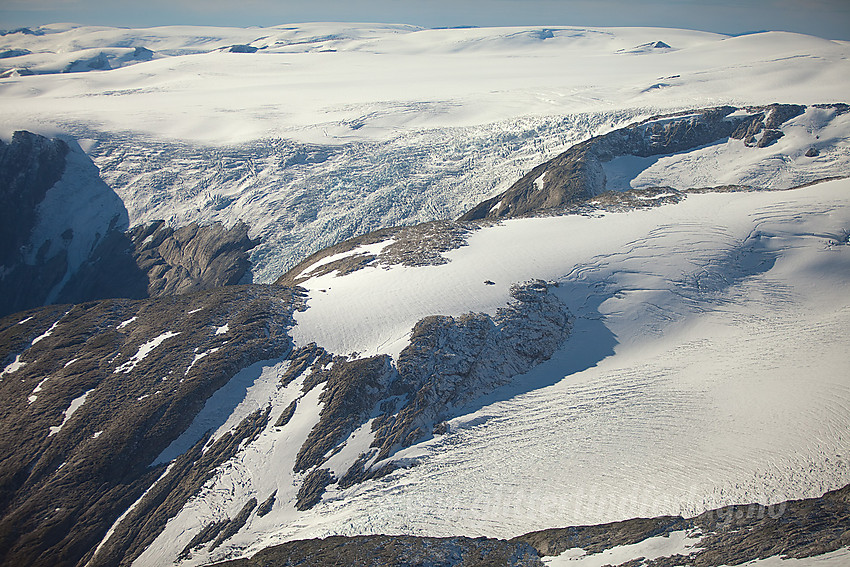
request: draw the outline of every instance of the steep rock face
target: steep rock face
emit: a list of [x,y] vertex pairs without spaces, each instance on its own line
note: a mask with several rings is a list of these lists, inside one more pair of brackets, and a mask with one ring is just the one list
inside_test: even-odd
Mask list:
[[48,258],[49,244],[36,252],[35,265],[29,265],[24,261],[31,234],[36,224],[36,210],[48,191],[64,174],[69,146],[61,140],[52,140],[26,132],[15,132],[9,145],[0,140],[0,202],[4,203],[0,210],[0,315],[38,304],[28,300],[28,296],[45,296],[63,277],[67,264],[67,259],[62,253]]
[[247,236],[248,227],[240,222],[228,230],[220,224],[201,226],[194,223],[174,230],[161,221],[135,227],[128,232],[127,211],[119,198],[102,180],[96,167],[77,145],[57,139],[52,140],[27,132],[16,132],[10,144],[0,143],[0,197],[6,205],[0,215],[0,316],[50,303],[74,303],[116,297],[137,299],[189,292],[242,282],[250,268],[247,252],[257,244]]
[[6,565],[73,565],[91,556],[111,525],[156,481],[156,485],[138,502],[95,557],[95,566],[129,563],[160,531],[167,521],[211,476],[214,470],[268,423],[269,410],[259,410],[246,417],[237,428],[214,440],[206,436],[167,467],[151,464],[187,428],[208,398],[241,370],[257,362],[286,355],[293,347],[287,331],[293,324],[293,310],[301,307],[301,295],[280,286],[228,286],[198,293],[137,301],[109,300],[73,306],[50,306],[0,319],[0,450],[0,563]]
[[149,294],[153,296],[174,293],[178,293],[239,283],[250,266],[247,253],[257,243],[248,237],[248,226],[240,222],[230,229],[225,229],[220,223],[203,227],[195,223],[174,230],[159,223],[152,227],[132,232],[139,266],[152,276],[162,268],[154,270],[153,266],[165,265],[169,267],[160,275],[150,278]]
[[115,231],[107,235],[86,263],[81,266],[59,295],[59,301],[72,303],[110,297],[144,298],[185,293],[240,283],[250,268],[248,252],[256,243],[247,236],[248,226],[241,222],[229,229],[218,223],[206,227],[193,223],[175,230],[160,220],[152,223],[135,227],[126,233]]
[[565,341],[570,331],[569,311],[549,290],[546,282],[534,281],[513,287],[511,291],[512,301],[507,307],[500,308],[492,318],[484,314],[469,314],[458,317],[436,316],[423,319],[413,329],[410,345],[401,352],[398,359],[399,380],[392,393],[404,395],[408,401],[397,414],[376,420],[376,442],[380,443],[379,459],[388,455],[398,447],[408,446],[430,435],[433,425],[449,416],[450,408],[458,408],[508,382],[512,377],[525,372],[549,358]]
[[24,245],[35,223],[35,206],[43,200],[46,191],[60,179],[65,169],[65,157],[69,150],[67,144],[57,139],[52,140],[23,131],[15,132],[9,145],[0,140],[0,198],[5,205],[0,211],[0,265],[8,267],[20,253],[19,249]]
[[774,104],[764,107],[748,108],[741,114],[732,115],[736,108],[729,106],[656,117],[579,143],[555,158],[536,167],[504,192],[481,203],[459,218],[463,221],[522,217],[544,212],[556,212],[565,207],[583,202],[607,190],[605,174],[602,165],[616,157],[628,155],[646,157],[682,152],[726,138],[744,139],[747,145],[769,146],[783,135],[778,126],[805,111],[805,106]]

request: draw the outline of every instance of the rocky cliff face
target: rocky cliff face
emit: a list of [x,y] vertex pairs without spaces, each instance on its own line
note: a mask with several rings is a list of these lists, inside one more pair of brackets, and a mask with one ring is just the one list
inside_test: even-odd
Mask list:
[[255,567],[277,565],[296,565],[306,567],[406,567],[413,566],[448,567],[543,567],[544,563],[539,558],[534,548],[523,542],[514,542],[485,538],[455,537],[445,538],[376,535],[351,537],[334,536],[319,540],[300,540],[265,549],[249,559],[242,559],[216,564],[225,567]]
[[460,221],[522,217],[542,213],[555,213],[569,206],[579,204],[608,190],[602,164],[620,156],[646,157],[683,152],[726,138],[742,139],[749,146],[767,147],[783,135],[778,126],[805,111],[805,107],[798,105],[773,104],[765,107],[746,108],[740,113],[730,106],[657,117],[579,143],[555,158],[538,166],[511,186],[508,190],[479,204],[461,217]]
[[57,302],[77,303],[93,299],[116,297],[136,298],[155,297],[185,293],[240,283],[249,271],[248,251],[257,244],[248,237],[248,226],[241,222],[229,229],[218,223],[204,227],[194,223],[175,230],[160,220],[146,225],[140,225],[126,232],[115,231],[108,233],[92,255],[71,278],[59,295]]
[[31,245],[30,236],[37,222],[36,210],[48,191],[64,174],[69,146],[61,140],[52,140],[26,132],[16,132],[8,145],[0,139],[0,202],[4,203],[0,211],[0,315],[6,314],[42,303],[33,303],[31,297],[45,297],[61,279],[67,267],[67,257],[61,253],[49,256],[49,243],[38,248],[32,263],[27,263],[25,259]]
[[193,224],[176,229],[157,222],[127,230],[127,212],[117,195],[100,179],[97,169],[79,147],[70,147],[65,141],[48,139],[28,132],[16,132],[10,144],[0,143],[0,198],[7,204],[0,213],[0,316],[49,303],[76,303],[106,298],[142,298],[189,292],[242,282],[249,270],[248,251],[257,244],[247,236],[248,227],[240,222],[228,230],[219,224],[204,226]]

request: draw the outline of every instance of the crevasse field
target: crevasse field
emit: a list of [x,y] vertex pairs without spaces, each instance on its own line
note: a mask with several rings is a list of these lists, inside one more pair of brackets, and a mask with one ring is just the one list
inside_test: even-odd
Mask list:
[[[536,278],[547,280],[573,315],[573,334],[552,359],[460,412],[444,434],[395,456],[406,468],[342,491],[332,488],[314,509],[301,513],[293,507],[301,476],[292,472],[295,455],[319,417],[319,387],[302,398],[291,421],[279,431],[271,426],[221,469],[199,497],[190,500],[136,564],[170,564],[203,525],[236,514],[247,499],[278,493],[272,513],[251,519],[239,533],[215,551],[194,553],[187,565],[244,555],[281,541],[334,534],[394,533],[509,537],[537,529],[666,514],[692,515],[721,505],[818,496],[850,482],[850,180],[839,179],[796,189],[756,192],[688,194],[682,202],[643,210],[506,221],[470,234],[467,246],[445,253],[448,263],[439,266],[374,268],[307,279],[308,305],[292,331],[297,346],[314,342],[337,354],[399,354],[417,320],[432,314],[493,313],[508,302],[510,285]],[[115,70],[0,78],[0,136],[18,129],[76,138],[125,205],[130,226],[162,217],[173,223],[245,220],[263,243],[254,251],[255,281],[269,282],[314,250],[375,228],[458,216],[471,206],[505,189],[530,168],[588,137],[661,112],[718,105],[845,102],[850,88],[850,44],[777,31],[736,37],[672,29],[509,28],[425,30],[409,26],[303,24],[257,29],[160,28],[140,30],[51,26],[43,36],[0,40],[0,48],[28,48],[32,70],[58,71],[103,52],[111,55]],[[774,190],[850,173],[849,116],[812,110],[791,122],[789,133],[774,147],[753,149],[734,139],[681,156],[609,162],[605,173],[623,187],[755,184]],[[190,430],[158,459],[168,462],[212,424],[220,436],[255,408],[272,404],[271,424],[300,392],[300,381],[276,388],[288,361],[270,361],[245,370],[211,399]],[[328,466],[342,472],[373,439],[366,424],[352,434]],[[154,51],[151,61],[134,62],[126,55],[140,44]],[[802,160],[802,152],[821,139],[830,146],[820,157]],[[230,53],[220,47],[250,43],[257,53]]]

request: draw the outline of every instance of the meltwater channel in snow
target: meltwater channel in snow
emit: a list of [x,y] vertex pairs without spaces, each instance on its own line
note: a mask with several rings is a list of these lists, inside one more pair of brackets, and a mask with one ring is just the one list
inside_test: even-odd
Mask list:
[[[403,451],[394,457],[413,466],[342,491],[332,485],[319,505],[303,513],[293,508],[298,478],[291,473],[294,456],[321,411],[316,388],[299,401],[293,424],[276,433],[271,426],[222,469],[200,497],[191,500],[136,563],[151,566],[174,557],[204,525],[235,514],[246,500],[278,492],[271,513],[253,518],[238,534],[214,552],[199,551],[187,564],[243,554],[289,539],[370,533],[509,537],[546,527],[589,524],[665,514],[692,515],[727,504],[746,502],[772,503],[814,496],[850,483],[850,379],[848,373],[850,306],[850,245],[846,244],[850,217],[850,180],[839,180],[790,191],[691,194],[678,204],[618,213],[512,220],[472,233],[467,246],[447,253],[448,264],[423,267],[368,267],[344,276],[324,275],[306,281],[308,309],[296,315],[295,343],[315,342],[335,353],[397,354],[416,320],[431,314],[457,315],[471,311],[492,312],[507,302],[510,284],[538,277],[559,284],[552,289],[574,314],[573,331],[562,349],[544,363],[449,421],[447,433]],[[301,388],[295,383],[270,394],[273,422]],[[360,429],[348,442],[365,447],[370,438]]]

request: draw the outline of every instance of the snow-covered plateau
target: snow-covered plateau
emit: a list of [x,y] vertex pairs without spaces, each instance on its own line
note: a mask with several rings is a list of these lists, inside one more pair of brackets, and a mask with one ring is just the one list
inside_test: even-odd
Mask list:
[[[0,50],[32,54],[0,59],[0,68],[24,67],[41,74],[0,79],[0,137],[8,140],[14,130],[75,137],[100,169],[102,177],[126,203],[130,226],[162,218],[173,224],[245,221],[262,244],[252,251],[254,282],[269,282],[309,254],[343,239],[383,227],[456,217],[479,202],[502,191],[537,164],[560,153],[574,143],[638,119],[670,111],[731,104],[736,106],[777,102],[804,104],[843,102],[850,87],[850,48],[847,43],[791,33],[769,32],[734,37],[702,32],[655,28],[486,28],[433,30],[404,25],[314,23],[249,29],[184,27],[137,29],[100,28],[58,24],[0,37]],[[78,66],[59,74],[67,60],[90,58],[92,50],[103,54],[114,70]],[[108,50],[151,49],[151,61],[126,60]],[[232,53],[234,44],[257,48],[253,53]]]
[[[100,543],[80,555],[93,565],[108,564],[119,550],[132,550],[136,567],[203,564],[250,555],[281,542],[333,535],[390,534],[511,538],[534,530],[664,515],[694,516],[720,506],[816,497],[850,484],[850,117],[850,43],[771,31],[741,36],[656,28],[546,28],[422,29],[411,26],[327,23],[244,29],[178,27],[143,29],[92,28],[61,24],[0,36],[0,138],[19,130],[75,140],[70,170],[91,173],[84,152],[123,204],[130,228],[162,218],[172,225],[245,222],[259,243],[251,252],[253,281],[271,283],[297,264],[298,291],[276,286],[219,287],[215,315],[203,294],[12,315],[2,332],[11,337],[34,317],[40,327],[8,348],[0,388],[25,392],[19,403],[53,438],[110,444],[119,426],[80,423],[120,389],[116,403],[130,420],[162,403],[174,425],[151,441],[134,420],[151,464],[120,492],[122,510],[86,532]],[[752,136],[731,136],[669,154],[596,156],[595,192],[572,213],[456,224],[447,251],[425,227],[419,234],[422,249],[440,249],[443,261],[409,265],[390,258],[401,231],[306,260],[310,254],[375,229],[453,219],[497,195],[574,144],[662,114],[683,113],[641,123],[648,144],[677,119],[684,129],[703,127],[701,109],[729,106],[717,122],[764,114]],[[678,531],[593,555],[575,548],[550,560],[550,565],[589,565],[698,550],[700,534]],[[77,379],[67,320],[98,333],[85,339],[86,380]],[[36,235],[62,235],[49,221],[74,201],[56,193]],[[249,358],[221,387],[197,387],[214,369],[216,380]],[[167,399],[191,387],[206,398],[168,406]],[[528,181],[528,192],[549,190],[553,177],[546,172]],[[639,206],[614,205],[603,189],[623,192]],[[764,109],[773,102],[801,106],[771,126],[781,108]],[[837,565],[848,558],[844,548],[814,561]],[[159,512],[140,528],[124,526],[147,510]],[[63,474],[87,461],[88,454],[73,453]],[[47,479],[59,478],[53,461],[37,470]],[[34,372],[56,362],[49,381]],[[55,361],[39,354],[56,340]],[[83,246],[101,235],[90,225]],[[59,190],[83,185],[64,178]],[[144,383],[145,394],[124,390]]]

